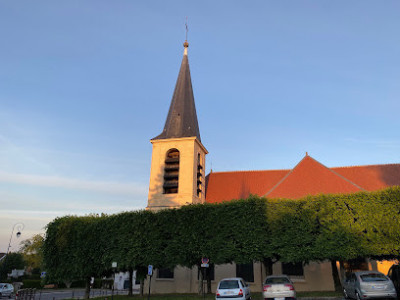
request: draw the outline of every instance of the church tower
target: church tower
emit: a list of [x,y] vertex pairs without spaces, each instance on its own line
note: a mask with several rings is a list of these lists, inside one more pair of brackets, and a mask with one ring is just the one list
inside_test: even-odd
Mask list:
[[151,140],[153,146],[147,209],[156,211],[161,209],[176,208],[189,204],[204,203],[205,199],[205,156],[208,152],[201,142],[193,93],[187,52],[189,44],[185,40],[184,47],[184,53],[178,77],[164,128],[161,134]]

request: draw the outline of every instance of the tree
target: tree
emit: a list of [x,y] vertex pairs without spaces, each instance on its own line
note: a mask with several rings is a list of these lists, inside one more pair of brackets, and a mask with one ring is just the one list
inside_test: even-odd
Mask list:
[[64,281],[85,280],[86,284],[85,298],[89,298],[90,286],[91,277],[98,277],[105,273],[111,266],[106,265],[104,259],[104,247],[99,247],[99,243],[104,243],[104,239],[101,235],[102,224],[107,217],[105,216],[90,215],[85,217],[69,216],[56,219],[47,225],[46,238],[43,245],[44,262],[49,280],[56,282]]
[[0,266],[0,277],[1,279],[5,279],[7,278],[7,274],[11,273],[12,270],[17,269],[24,269],[25,264],[22,253],[10,253],[1,261]]
[[37,234],[32,237],[21,242],[19,252],[22,254],[27,267],[32,270],[36,269],[40,271],[41,269],[42,271],[43,255],[43,250],[42,250],[44,238],[42,234]]

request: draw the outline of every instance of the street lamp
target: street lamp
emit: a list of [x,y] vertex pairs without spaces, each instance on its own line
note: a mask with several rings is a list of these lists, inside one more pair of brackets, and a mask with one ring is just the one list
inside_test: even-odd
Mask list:
[[7,256],[11,247],[12,238],[15,230],[17,227],[17,231],[16,236],[18,239],[21,235],[21,233],[25,226],[23,223],[18,223],[14,224],[10,238],[9,244],[7,250],[6,254]]
[[[17,229],[16,237],[19,238],[21,235],[21,233],[25,226],[23,223],[15,223],[13,226],[12,232],[11,234],[9,243],[6,254],[2,257],[1,257],[0,261],[6,258],[9,253],[11,246],[12,239],[15,229]],[[5,260],[4,263],[5,265]]]

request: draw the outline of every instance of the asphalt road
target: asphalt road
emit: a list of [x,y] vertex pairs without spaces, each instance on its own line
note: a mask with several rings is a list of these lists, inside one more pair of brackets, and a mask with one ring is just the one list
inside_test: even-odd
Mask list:
[[[84,289],[75,289],[71,290],[40,290],[36,292],[34,298],[21,298],[20,296],[19,300],[50,300],[73,299],[83,299],[84,295]],[[112,299],[112,291],[110,290],[92,289],[90,295],[91,298],[100,296],[106,298],[110,300]],[[316,298],[308,297],[301,297],[297,299],[306,300],[344,300],[344,297],[314,297]],[[114,295],[126,295],[128,291],[114,291]],[[9,299],[4,297],[1,300]]]
[[[83,299],[85,291],[84,289],[74,289],[72,290],[39,290],[35,292],[34,298],[27,295],[24,296],[20,295],[17,300],[50,300],[73,299]],[[97,297],[106,297],[111,300],[112,296],[112,290],[92,289],[90,293],[90,298]],[[114,295],[126,295],[128,291],[114,291]],[[3,299],[1,300],[8,299],[8,297]],[[11,299],[15,300],[14,298]]]

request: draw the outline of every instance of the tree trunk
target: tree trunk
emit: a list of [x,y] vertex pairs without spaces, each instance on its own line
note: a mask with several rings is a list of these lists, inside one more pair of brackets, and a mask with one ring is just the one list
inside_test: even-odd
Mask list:
[[340,260],[342,261],[339,261],[340,271],[340,279],[343,280],[344,280],[346,276],[346,272],[344,264],[344,261]]
[[265,268],[266,276],[269,276],[273,274],[273,266],[272,259],[270,258],[265,258],[263,262]]
[[89,299],[90,297],[90,291],[91,277],[86,277],[85,292],[84,299]]
[[209,265],[209,268],[206,268],[206,272],[207,288],[207,294],[211,294],[211,274],[210,274],[211,272],[210,267],[211,269],[211,265]]
[[198,294],[201,295],[202,295],[203,291],[203,274],[202,269],[199,264],[198,267],[198,279],[199,277],[198,284]]
[[144,295],[144,279],[140,279],[140,296],[143,297]]
[[339,276],[339,274],[336,263],[336,260],[331,260],[331,263],[332,275],[334,283],[335,291],[337,292],[341,292],[342,290],[341,282]]
[[129,275],[129,279],[128,292],[128,296],[132,296],[132,292],[133,286],[132,288],[133,282],[132,284],[133,280],[133,269],[131,268],[128,269]]

